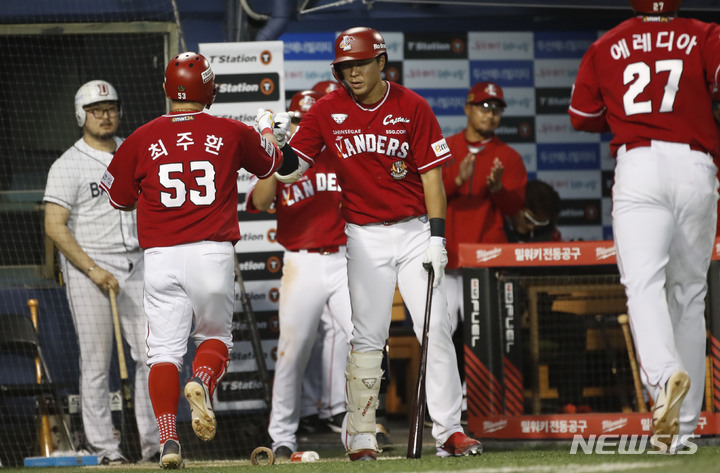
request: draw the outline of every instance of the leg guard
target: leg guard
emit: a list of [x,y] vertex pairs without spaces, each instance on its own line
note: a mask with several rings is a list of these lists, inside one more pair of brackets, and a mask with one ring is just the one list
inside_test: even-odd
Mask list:
[[364,353],[352,352],[348,355],[346,370],[346,383],[348,417],[347,422],[347,432],[351,435],[362,433],[370,433],[374,436],[376,425],[375,416],[378,402],[381,379],[383,372],[381,368],[382,356],[382,350]]

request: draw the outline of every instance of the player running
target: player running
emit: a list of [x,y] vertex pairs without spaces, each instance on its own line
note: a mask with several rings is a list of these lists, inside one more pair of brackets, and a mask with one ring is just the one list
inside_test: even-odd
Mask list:
[[213,73],[206,57],[188,51],[175,57],[167,65],[163,87],[171,103],[171,112],[140,127],[120,146],[102,179],[101,187],[108,193],[112,206],[125,210],[137,207],[139,240],[146,263],[144,305],[148,323],[149,391],[160,431],[161,452],[160,467],[168,469],[182,468],[183,462],[176,426],[176,418],[180,393],[179,375],[189,336],[197,343],[192,377],[185,387],[184,393],[190,404],[193,430],[202,441],[214,439],[216,424],[211,401],[215,388],[225,373],[232,347],[232,320],[234,297],[234,245],[240,238],[237,211],[237,171],[242,168],[265,179],[278,169],[282,161],[270,120],[261,123],[262,136],[240,122],[203,113],[213,103],[216,92]]
[[616,163],[612,193],[613,209],[612,213],[618,265],[628,300],[629,317],[643,377],[655,404],[653,419],[654,436],[674,453],[681,444],[678,438],[693,434],[699,418],[705,382],[705,297],[707,290],[707,275],[715,231],[717,192],[716,168],[709,153],[716,149],[718,138],[712,118],[710,90],[717,87],[720,68],[720,29],[718,25],[676,17],[681,0],[629,0],[637,15],[607,32],[591,46],[582,59],[574,86],[569,111],[573,126],[579,130],[594,132],[612,131],[610,147]]
[[343,86],[320,99],[303,119],[302,125],[291,139],[291,147],[301,159],[298,171],[280,178],[287,180],[296,179],[312,163],[329,159],[321,152],[325,146],[334,154],[334,166],[342,190],[341,211],[346,221],[348,277],[354,328],[346,369],[348,413],[345,418],[342,438],[351,460],[376,460],[378,450],[375,415],[382,374],[382,350],[389,333],[392,303],[396,282],[411,315],[416,336],[421,337],[428,275],[422,262],[432,263],[435,276],[427,372],[427,399],[439,456],[479,454],[483,445],[464,434],[460,422],[462,392],[455,353],[451,337],[443,276],[447,259],[444,234],[446,202],[440,167],[451,156],[437,121],[425,99],[405,87],[381,79],[388,59],[385,41],[378,31],[360,26],[342,32],[336,40],[333,73]]

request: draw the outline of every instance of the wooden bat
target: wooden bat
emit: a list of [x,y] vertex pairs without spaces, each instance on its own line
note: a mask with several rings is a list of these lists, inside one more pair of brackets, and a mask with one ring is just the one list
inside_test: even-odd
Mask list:
[[638,411],[643,413],[648,411],[642,391],[642,386],[640,376],[629,326],[629,320],[627,314],[620,314],[617,319],[622,329],[625,341],[633,377],[633,381],[637,403]]
[[114,290],[110,288],[109,293],[111,305],[114,328],[115,339],[117,348],[118,361],[122,395],[122,418],[120,431],[121,439],[121,449],[125,455],[130,461],[134,461],[138,459],[139,443],[139,436],[132,394],[132,389],[128,374],[121,329],[117,306],[116,295]]
[[422,336],[420,359],[416,386],[412,409],[407,453],[406,457],[409,459],[419,459],[422,455],[422,448],[424,428],[424,423],[426,407],[425,385],[428,347],[428,336],[432,302],[432,297],[434,278],[434,271],[432,265],[424,262],[423,266],[428,270],[428,278],[427,293]]
[[[54,449],[52,439],[50,417],[45,400],[40,398],[39,403],[40,425],[39,440],[41,455],[46,457],[50,457]],[[35,299],[30,299],[26,302],[30,309],[32,323],[36,333],[38,332],[38,322],[37,313],[38,301]],[[42,362],[37,354],[34,359],[36,371],[36,381],[38,385],[43,384],[43,373]]]

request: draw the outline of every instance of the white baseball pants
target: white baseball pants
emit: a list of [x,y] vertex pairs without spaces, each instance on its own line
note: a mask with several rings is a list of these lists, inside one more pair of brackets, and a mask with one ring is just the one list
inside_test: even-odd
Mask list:
[[641,147],[626,151],[622,146],[618,152],[613,190],[613,222],[618,265],[627,296],[629,317],[639,362],[649,393],[656,399],[659,391],[674,371],[685,370],[690,374],[691,385],[680,412],[680,435],[690,435],[697,425],[704,391],[706,334],[704,313],[708,271],[715,234],[716,222],[717,189],[716,168],[709,154],[693,150],[683,144],[653,141],[651,147]]
[[[80,389],[84,429],[89,444],[98,450],[98,456],[113,457],[120,453],[119,440],[114,436],[109,399],[109,386],[110,366],[115,338],[111,307],[108,294],[99,289],[87,275],[61,257],[68,298],[78,339],[80,354]],[[148,459],[157,452],[159,437],[157,425],[149,397],[147,357],[145,351],[145,315],[142,307],[143,297],[143,279],[144,265],[141,252],[115,255],[103,254],[89,254],[99,266],[113,274],[118,281],[120,289],[117,295],[117,306],[123,336],[130,346],[130,356],[127,360],[135,360],[134,398],[136,417],[139,431],[143,458]]]
[[[268,431],[273,441],[273,450],[285,445],[293,451],[297,449],[296,433],[300,416],[302,383],[326,305],[334,316],[335,330],[342,333],[349,340],[352,329],[350,317],[350,303],[348,291],[345,250],[342,246],[340,252],[331,254],[285,251],[279,305],[280,336],[278,342],[278,357],[275,367],[271,412]],[[340,347],[341,359],[333,362],[325,375],[327,382],[334,386],[333,393],[344,401],[344,368],[349,346],[346,342],[344,348]]]
[[[362,225],[348,224],[346,230],[348,238],[348,274],[354,329],[351,343],[353,351],[368,352],[383,349],[389,334],[392,304],[396,282],[413,321],[413,329],[419,341],[422,336],[427,288],[428,274],[422,265],[424,254],[429,243],[430,229],[427,217],[421,217],[389,225],[378,224]],[[438,445],[443,445],[452,433],[463,431],[460,423],[462,392],[455,350],[450,333],[451,324],[448,314],[444,279],[438,288],[434,288],[429,331],[426,392],[428,411],[433,421],[432,433]]]

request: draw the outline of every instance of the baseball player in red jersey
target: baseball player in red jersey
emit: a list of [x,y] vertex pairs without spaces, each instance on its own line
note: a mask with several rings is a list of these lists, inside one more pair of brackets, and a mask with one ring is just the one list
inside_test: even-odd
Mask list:
[[343,31],[336,40],[333,73],[344,86],[322,98],[312,107],[291,139],[290,147],[300,158],[298,171],[280,177],[287,180],[296,179],[311,163],[327,161],[329,156],[320,152],[326,147],[330,149],[341,189],[341,212],[346,221],[348,277],[354,329],[346,370],[346,391],[348,412],[344,421],[342,439],[352,460],[376,460],[378,451],[375,416],[382,373],[382,350],[389,333],[392,303],[396,282],[413,320],[414,331],[419,338],[422,332],[427,276],[422,262],[432,263],[435,275],[428,358],[426,390],[429,414],[433,420],[433,432],[440,456],[478,454],[483,445],[464,434],[460,422],[462,391],[450,330],[443,275],[447,260],[444,237],[446,201],[440,166],[451,157],[438,123],[426,101],[405,87],[382,80],[382,71],[387,63],[385,39],[374,29],[359,27]]
[[[288,459],[297,449],[296,433],[301,411],[301,398],[306,374],[313,375],[321,366],[311,367],[308,374],[308,365],[325,310],[329,308],[332,339],[327,340],[323,349],[329,351],[330,366],[322,366],[323,386],[330,391],[330,415],[345,413],[343,375],[352,332],[351,311],[347,277],[345,223],[339,212],[340,189],[335,172],[330,169],[331,161],[326,159],[307,171],[299,181],[289,184],[280,183],[273,177],[261,181],[253,176],[247,196],[247,209],[251,212],[268,210],[274,202],[277,216],[277,240],[285,249],[279,309],[280,332],[273,387],[272,406],[268,431],[273,441],[272,447],[276,457]],[[322,95],[312,90],[298,92],[293,96],[289,109],[292,119],[290,130],[291,136],[301,119]]]
[[208,441],[214,437],[216,424],[211,401],[216,386],[225,373],[232,344],[232,319],[234,296],[234,243],[240,239],[237,211],[237,171],[242,168],[263,178],[270,176],[282,163],[282,155],[277,147],[271,119],[260,123],[261,136],[243,123],[202,113],[213,103],[216,91],[213,73],[206,58],[188,51],[175,57],[167,65],[163,87],[171,103],[171,112],[140,127],[119,147],[99,185],[106,191],[113,206],[125,210],[137,207],[139,243],[143,249],[146,269],[144,306],[148,325],[147,341],[150,395],[160,431],[161,452],[160,467],[168,469],[182,468],[183,462],[176,426],[176,417],[180,393],[179,372],[190,336],[197,346],[193,364],[193,376],[183,389],[191,409],[193,430],[200,439]]
[[[482,82],[474,85],[469,92],[464,110],[468,118],[466,129],[448,138],[447,143],[453,158],[443,164],[443,180],[448,201],[446,230],[448,243],[447,289],[448,299],[448,310],[451,315],[452,331],[456,329],[459,320],[463,318],[463,300],[462,279],[458,264],[458,243],[507,243],[502,217],[514,215],[523,208],[525,200],[525,186],[527,182],[527,174],[521,155],[499,139],[495,133],[506,105],[501,87],[491,82]],[[467,225],[471,221],[476,224]]]
[[717,190],[716,169],[710,154],[716,147],[718,138],[710,109],[710,92],[717,85],[720,68],[720,26],[676,16],[681,0],[656,1],[629,0],[637,15],[607,32],[591,46],[582,59],[573,89],[569,113],[573,126],[579,130],[594,132],[612,131],[610,147],[616,163],[612,194],[615,243],[618,265],[628,300],[630,323],[644,380],[655,403],[653,417],[654,435],[673,452],[693,433],[699,417],[704,389],[706,336],[704,315],[707,286],[706,278],[712,250],[716,216]]

